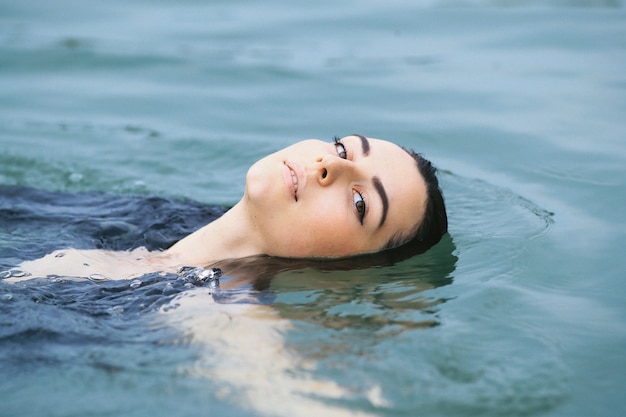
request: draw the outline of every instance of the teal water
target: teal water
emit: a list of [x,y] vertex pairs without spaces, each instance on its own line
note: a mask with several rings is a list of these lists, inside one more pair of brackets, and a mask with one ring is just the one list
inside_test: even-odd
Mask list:
[[[0,2],[0,184],[69,192],[104,191],[122,195],[155,195],[229,205],[239,200],[247,167],[259,157],[300,139],[356,133],[393,140],[424,153],[440,167],[450,216],[450,238],[428,253],[392,267],[325,273],[310,270],[286,272],[272,280],[273,309],[293,326],[285,333],[286,347],[315,365],[297,372],[346,386],[353,394],[349,399],[321,400],[344,409],[382,415],[620,416],[626,414],[626,320],[623,241],[626,236],[626,12],[623,1],[358,1],[309,3],[281,1],[113,1],[93,3],[60,0]],[[68,353],[59,364],[28,364],[1,368],[0,415],[217,415],[272,415],[265,410],[238,405],[236,385],[231,396],[217,395],[211,381],[174,373],[178,366],[192,360],[193,351],[171,353],[155,344],[120,353],[121,371],[112,374]],[[2,248],[16,245],[17,239],[3,233]],[[145,353],[147,365],[133,365]]]

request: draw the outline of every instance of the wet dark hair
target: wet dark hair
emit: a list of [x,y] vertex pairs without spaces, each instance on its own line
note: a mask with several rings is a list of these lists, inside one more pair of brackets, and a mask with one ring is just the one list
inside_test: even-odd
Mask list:
[[[265,255],[256,255],[244,258],[228,259],[219,261],[205,267],[216,267],[222,269],[226,275],[233,279],[231,285],[237,287],[241,285],[250,285],[254,290],[261,291],[267,290],[276,275],[283,272],[308,269],[319,271],[348,271],[372,268],[391,267],[423,253],[428,249],[424,246],[406,244],[399,247],[373,253],[355,255],[343,258],[284,258]],[[454,270],[457,258],[454,254],[456,247],[451,236],[446,234],[441,239],[440,244],[427,253],[419,263],[426,262],[433,271],[446,277]]]
[[438,182],[437,170],[430,161],[412,150],[403,148],[416,162],[417,168],[424,179],[427,193],[426,204],[423,217],[418,227],[409,233],[399,233],[393,236],[382,249],[385,250],[397,249],[403,246],[405,250],[412,250],[418,253],[423,252],[439,242],[443,235],[447,233],[448,225],[447,214],[443,194]]

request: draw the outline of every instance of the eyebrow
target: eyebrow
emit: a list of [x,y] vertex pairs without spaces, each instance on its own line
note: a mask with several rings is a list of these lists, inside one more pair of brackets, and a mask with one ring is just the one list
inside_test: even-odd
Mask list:
[[361,140],[362,150],[363,155],[367,156],[369,153],[370,147],[369,140],[365,137],[361,135],[357,134],[353,134],[353,136],[355,136],[359,138]]
[[387,195],[383,186],[379,178],[374,176],[372,180],[374,186],[380,197],[382,203],[383,209],[381,218],[378,228],[382,227],[386,219],[389,206]]

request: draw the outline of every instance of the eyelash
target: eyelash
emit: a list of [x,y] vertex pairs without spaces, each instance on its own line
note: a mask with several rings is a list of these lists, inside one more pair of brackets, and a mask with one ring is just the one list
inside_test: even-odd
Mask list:
[[[365,200],[365,199],[361,193],[355,190],[353,192],[353,200],[356,211],[358,216],[359,222],[363,225],[367,206]],[[338,137],[334,137],[333,140],[339,157],[343,159],[347,159],[347,151],[344,145]]]
[[354,191],[353,199],[360,223],[363,225],[366,211],[366,205],[365,200],[363,196],[360,192],[356,191]]
[[[347,152],[345,146],[338,137],[335,136],[333,139],[334,141],[335,147],[337,151],[339,156],[343,159],[347,159]],[[339,151],[339,147],[341,147],[342,151]]]

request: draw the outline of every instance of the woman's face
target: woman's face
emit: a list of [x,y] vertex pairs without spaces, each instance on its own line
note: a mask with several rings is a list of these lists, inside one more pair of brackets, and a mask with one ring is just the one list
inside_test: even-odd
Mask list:
[[264,253],[275,256],[290,257],[339,257],[379,251],[393,236],[414,232],[423,216],[426,200],[426,186],[413,158],[399,146],[387,141],[356,136],[347,136],[336,143],[313,140],[302,141],[261,159],[250,168],[247,174],[245,195],[242,201],[262,241]]

